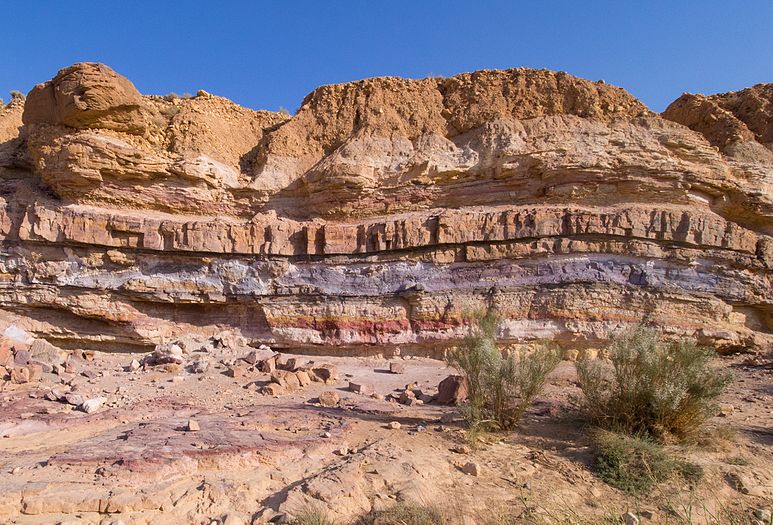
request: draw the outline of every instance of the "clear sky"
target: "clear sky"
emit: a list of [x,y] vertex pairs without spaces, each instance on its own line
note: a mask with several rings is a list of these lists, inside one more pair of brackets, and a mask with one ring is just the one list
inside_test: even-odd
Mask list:
[[297,109],[303,97],[316,86],[391,74],[416,78],[432,75],[447,76],[476,69],[522,67],[548,68],[624,87],[659,112],[683,92],[713,93],[735,90],[762,82],[773,82],[773,0],[621,0],[523,1],[487,0],[447,1],[395,0],[369,1],[320,0],[232,1],[223,0],[149,1],[53,1],[31,1],[3,2],[3,27],[0,38],[0,96],[7,101],[10,89],[26,92],[35,84],[51,78],[60,68],[79,61],[101,61],[131,79],[143,94],[194,93],[201,88],[256,109]]

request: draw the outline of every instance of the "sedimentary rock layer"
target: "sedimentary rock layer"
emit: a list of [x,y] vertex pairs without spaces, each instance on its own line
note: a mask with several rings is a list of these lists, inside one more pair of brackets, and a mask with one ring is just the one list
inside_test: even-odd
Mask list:
[[[502,339],[515,343],[550,337],[569,347],[601,345],[616,328],[647,319],[670,333],[694,336],[721,349],[768,348],[773,340],[773,201],[773,164],[766,126],[770,127],[770,86],[698,100],[684,95],[660,118],[623,90],[558,73],[532,70],[483,71],[445,79],[410,80],[382,78],[320,88],[308,96],[295,116],[249,110],[203,92],[190,99],[141,96],[129,81],[101,64],[76,64],[31,91],[24,105],[8,105],[0,115],[0,304],[5,319],[62,346],[110,349],[146,347],[183,332],[214,333],[228,328],[258,342],[308,351],[359,352],[371,345],[400,346],[407,351],[438,352],[463,333],[473,310],[495,306],[503,317]],[[737,119],[738,139],[720,138],[706,125],[708,108]]]

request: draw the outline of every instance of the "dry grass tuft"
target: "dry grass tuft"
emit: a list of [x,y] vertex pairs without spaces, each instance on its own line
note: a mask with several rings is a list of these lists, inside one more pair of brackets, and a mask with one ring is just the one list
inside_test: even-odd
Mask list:
[[448,525],[452,524],[451,518],[435,507],[411,503],[399,503],[394,506],[384,510],[378,511],[373,511],[356,522],[356,525]]
[[313,509],[309,509],[303,511],[290,522],[290,525],[336,525],[334,521],[330,520],[322,510]]

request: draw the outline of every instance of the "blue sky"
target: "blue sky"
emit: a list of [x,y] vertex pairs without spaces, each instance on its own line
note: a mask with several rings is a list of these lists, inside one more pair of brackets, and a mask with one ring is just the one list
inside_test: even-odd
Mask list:
[[78,61],[102,61],[129,78],[144,94],[194,93],[201,88],[256,109],[296,109],[305,95],[318,85],[391,74],[416,78],[432,75],[448,75],[485,68],[534,67],[565,71],[578,76],[622,86],[659,112],[684,91],[705,93],[726,92],[762,82],[773,82],[773,0],[718,1],[714,0],[520,1],[489,0],[447,1],[396,0],[372,1],[157,1],[38,1],[5,3],[0,44],[0,96],[7,101],[10,89],[27,92],[34,84],[51,78],[58,69]]

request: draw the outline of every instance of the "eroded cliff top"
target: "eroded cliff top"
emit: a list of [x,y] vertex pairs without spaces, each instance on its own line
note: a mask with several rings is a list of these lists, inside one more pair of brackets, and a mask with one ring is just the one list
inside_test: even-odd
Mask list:
[[757,162],[770,163],[773,158],[773,84],[759,84],[739,91],[709,96],[685,93],[670,105],[663,114],[664,118],[680,123],[704,135],[709,142],[719,148],[727,155]]
[[[471,204],[482,205],[579,202],[613,204],[622,200],[652,200],[652,173],[680,173],[698,180],[690,184],[711,195],[729,193],[728,205],[753,223],[767,222],[770,212],[771,120],[770,85],[760,85],[737,93],[713,96],[683,95],[660,117],[623,89],[547,70],[516,69],[479,71],[450,77],[415,80],[386,77],[320,87],[308,95],[295,115],[251,110],[202,91],[193,98],[142,96],[130,81],[103,64],[83,63],[64,68],[51,80],[33,88],[22,109],[18,102],[3,109],[0,121],[3,144],[0,154],[0,173],[26,168],[38,178],[42,190],[67,203],[244,218],[267,212],[295,218],[376,216],[394,212]],[[684,187],[667,198],[658,190],[656,200],[678,200],[691,189]],[[598,191],[601,183],[617,191]]]

